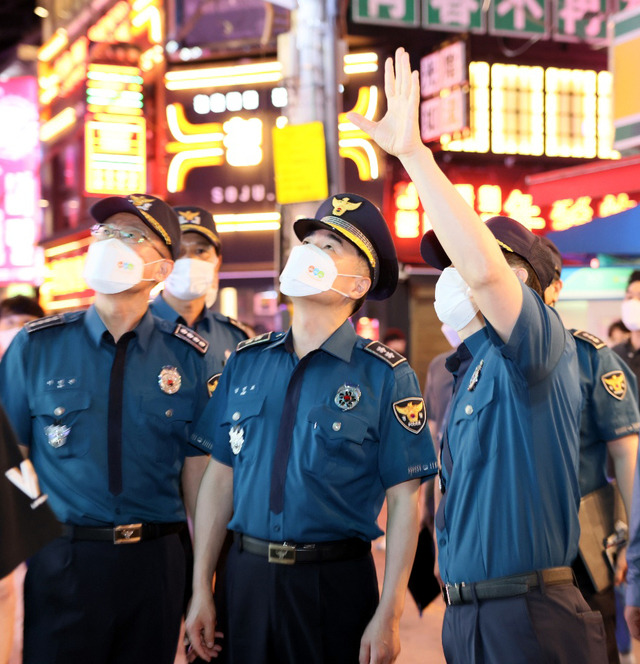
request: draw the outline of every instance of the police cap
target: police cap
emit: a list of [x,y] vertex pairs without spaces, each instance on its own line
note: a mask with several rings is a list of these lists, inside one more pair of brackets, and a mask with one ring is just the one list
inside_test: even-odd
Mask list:
[[[535,235],[520,223],[508,217],[499,216],[489,219],[486,223],[487,227],[491,230],[501,248],[506,251],[520,256],[529,263],[539,279],[543,292],[554,279],[555,271],[554,262],[550,251],[543,243],[541,238]],[[442,270],[451,265],[451,261],[432,229],[423,236],[420,247],[420,251],[425,262],[439,270]]]
[[319,229],[330,230],[344,237],[364,254],[369,265],[372,281],[372,285],[366,296],[372,299],[381,300],[392,295],[396,288],[398,279],[398,265],[395,247],[388,227],[378,208],[364,197],[349,193],[340,193],[330,197],[321,204],[313,219],[303,218],[294,221],[294,232],[301,241],[312,232]]
[[192,206],[178,206],[173,208],[178,215],[180,226],[182,233],[189,232],[195,232],[200,234],[212,243],[219,255],[221,248],[221,242],[217,232],[214,220],[212,214],[203,208]]
[[131,194],[125,197],[115,196],[105,198],[97,202],[91,207],[90,212],[96,221],[103,223],[110,217],[118,213],[130,213],[141,219],[156,235],[160,237],[170,251],[172,259],[177,260],[180,249],[180,226],[177,215],[169,205],[159,198],[146,194]]

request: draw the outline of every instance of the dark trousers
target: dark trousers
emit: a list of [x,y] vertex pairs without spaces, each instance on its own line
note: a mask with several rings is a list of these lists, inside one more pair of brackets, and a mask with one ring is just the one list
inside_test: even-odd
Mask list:
[[266,558],[242,551],[234,543],[227,562],[228,652],[230,664],[357,664],[361,638],[366,627],[374,613],[378,602],[378,588],[374,562],[370,553],[355,560],[287,565],[269,563]]
[[45,547],[30,560],[24,588],[25,611],[24,622],[24,664],[67,664],[84,662],[94,664],[172,664],[176,653],[180,624],[184,586],[184,555],[178,534],[173,534],[153,540],[132,544],[113,545],[107,542],[72,541],[64,537],[56,539]]
[[592,610],[601,612],[606,633],[608,660],[610,664],[619,664],[619,655],[616,636],[616,606],[614,589],[613,585],[606,589],[600,592],[595,592],[594,588],[587,571],[582,560],[578,557],[574,562],[572,566],[578,586],[585,599]]
[[534,588],[525,595],[502,599],[495,599],[448,607],[445,613],[442,636],[447,664],[539,664],[546,662],[557,664],[607,664],[606,642],[603,624],[599,613],[591,611],[576,586],[565,584]]

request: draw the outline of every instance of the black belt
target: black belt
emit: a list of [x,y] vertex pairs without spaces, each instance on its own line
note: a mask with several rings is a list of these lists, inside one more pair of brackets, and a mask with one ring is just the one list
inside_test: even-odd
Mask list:
[[154,523],[146,524],[140,523],[126,524],[109,527],[96,527],[78,526],[71,524],[63,524],[63,534],[74,540],[101,541],[117,544],[128,544],[155,539],[179,532],[187,525],[183,522],[173,523]]
[[540,571],[507,576],[473,583],[445,584],[442,589],[443,599],[448,606],[474,602],[474,596],[479,600],[486,600],[512,597],[525,594],[532,588],[539,586],[539,573],[545,585],[574,584],[573,571],[568,567],[556,567],[545,569]]
[[371,543],[357,538],[311,544],[303,544],[288,542],[272,542],[251,537],[234,531],[234,540],[237,544],[240,551],[245,551],[252,554],[266,557],[270,563],[285,564],[291,565],[297,563],[338,561],[359,558],[371,551]]

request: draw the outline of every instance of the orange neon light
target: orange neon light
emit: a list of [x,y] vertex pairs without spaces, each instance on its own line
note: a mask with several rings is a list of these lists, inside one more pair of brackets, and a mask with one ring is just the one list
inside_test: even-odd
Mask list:
[[[341,157],[351,159],[356,164],[360,181],[366,181],[378,178],[379,168],[377,155],[367,134],[348,121],[346,113],[341,113],[338,118],[339,142],[339,153]],[[378,102],[378,88],[374,86],[364,86],[359,89],[356,102],[352,110],[359,113],[368,119],[373,119],[376,113]]]
[[42,45],[38,52],[38,60],[41,62],[48,62],[52,59],[66,47],[68,43],[68,36],[66,30],[59,28],[46,43]]

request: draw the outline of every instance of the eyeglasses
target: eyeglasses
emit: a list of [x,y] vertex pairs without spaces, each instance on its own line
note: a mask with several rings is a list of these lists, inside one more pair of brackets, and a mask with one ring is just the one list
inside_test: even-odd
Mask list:
[[118,228],[110,225],[98,223],[91,227],[91,235],[98,240],[105,240],[115,238],[119,239],[128,244],[140,244],[146,242],[151,242],[150,238],[142,231],[133,227]]

